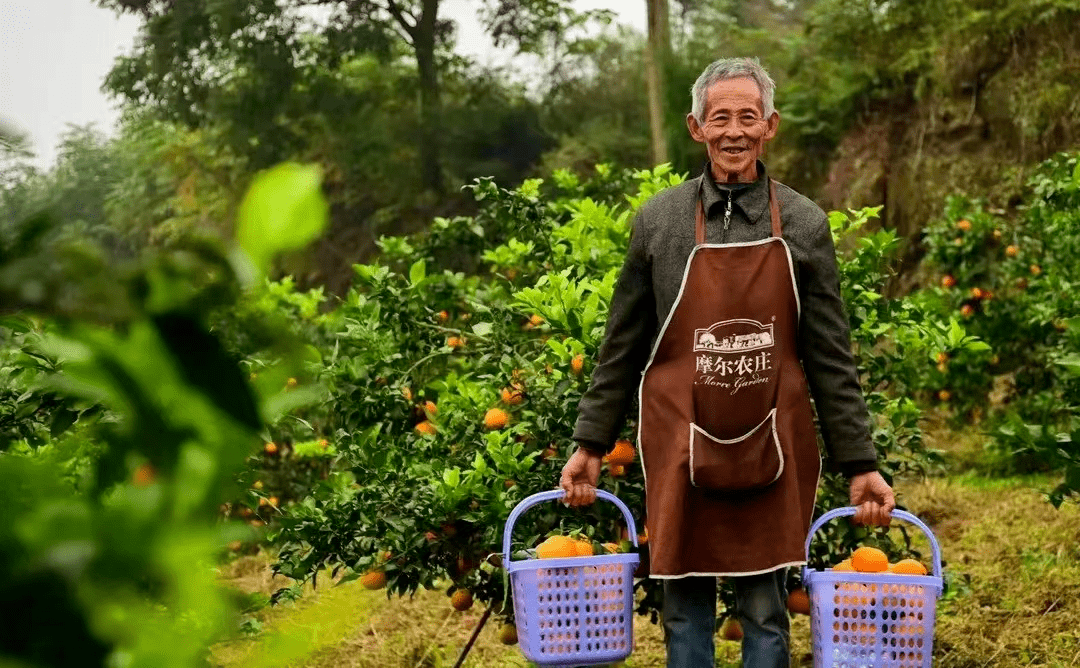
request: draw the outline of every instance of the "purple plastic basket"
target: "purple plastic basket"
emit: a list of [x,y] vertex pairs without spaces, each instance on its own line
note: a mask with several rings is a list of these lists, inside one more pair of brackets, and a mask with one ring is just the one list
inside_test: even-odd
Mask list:
[[[890,516],[913,523],[928,536],[933,552],[933,573],[925,576],[884,573],[817,571],[803,567],[803,581],[809,597],[814,668],[930,668],[937,602],[942,592],[941,561],[940,548],[930,529],[916,517],[904,511],[894,510]],[[828,511],[812,525],[805,544],[807,556],[813,535],[826,521],[855,514],[855,506]]]
[[[527,508],[542,502],[561,499],[565,491],[558,489],[529,496],[518,504],[511,513],[504,528],[504,561],[511,582],[519,646],[526,659],[541,667],[601,665],[621,661],[633,651],[633,575],[641,557],[635,553],[511,561],[511,535],[516,520]],[[628,508],[612,494],[597,489],[597,497],[614,503],[623,513],[633,544],[637,547],[636,527]]]

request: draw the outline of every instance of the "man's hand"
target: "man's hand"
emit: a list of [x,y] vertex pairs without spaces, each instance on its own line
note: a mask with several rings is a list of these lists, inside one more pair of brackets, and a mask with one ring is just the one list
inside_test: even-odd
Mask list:
[[850,504],[858,508],[852,520],[856,525],[870,524],[889,526],[891,512],[895,507],[895,500],[893,490],[877,471],[855,474],[850,481]]
[[596,485],[599,479],[602,461],[602,456],[579,447],[571,456],[562,470],[560,481],[560,486],[566,493],[563,502],[571,506],[579,506],[593,504],[596,498]]

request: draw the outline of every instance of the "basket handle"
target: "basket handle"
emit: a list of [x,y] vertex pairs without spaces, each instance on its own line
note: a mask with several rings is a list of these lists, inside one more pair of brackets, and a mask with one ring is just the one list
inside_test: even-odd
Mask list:
[[[562,488],[554,490],[536,493],[522,500],[512,511],[505,525],[503,541],[504,563],[509,564],[511,560],[511,539],[513,527],[519,516],[530,507],[546,501],[560,499],[565,496],[565,492]],[[638,543],[635,523],[627,506],[611,493],[597,489],[596,494],[597,498],[603,499],[612,502],[621,510],[627,525],[634,548],[638,547]]]
[[[929,527],[912,514],[902,510],[894,510],[890,513],[892,518],[898,518],[916,525],[929,539],[933,553],[933,573],[937,578],[942,578],[941,563],[941,554],[939,544]],[[813,523],[805,541],[804,550],[809,560],[809,551],[811,540],[819,528],[825,523],[835,518],[854,515],[858,509],[853,506],[834,509],[825,513]]]

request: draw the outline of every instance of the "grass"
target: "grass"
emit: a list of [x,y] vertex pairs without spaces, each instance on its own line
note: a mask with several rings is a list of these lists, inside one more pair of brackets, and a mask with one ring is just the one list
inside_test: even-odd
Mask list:
[[[951,476],[896,481],[897,500],[930,526],[941,546],[949,590],[939,602],[933,664],[938,668],[978,668],[1002,666],[1036,666],[1055,668],[1080,665],[1080,506],[1071,502],[1056,510],[1041,495],[1056,483],[1055,476],[1044,474],[991,479],[971,469]],[[337,588],[323,588],[295,604],[258,612],[264,630],[258,637],[218,645],[213,653],[217,665],[307,668],[450,668],[483,614],[478,606],[461,613],[452,610],[444,591],[420,591],[415,597],[388,601],[382,592],[368,592],[354,583]],[[484,629],[464,666],[471,668],[522,668],[527,665],[516,648],[503,646],[497,640],[498,623],[494,617]],[[635,618],[636,651],[626,663],[627,668],[660,668],[665,665],[662,631],[644,618]],[[251,558],[222,577],[245,591],[272,590],[267,581],[268,558]],[[811,666],[809,619],[798,615],[792,621],[792,666]],[[717,637],[717,667],[739,666],[739,645]]]

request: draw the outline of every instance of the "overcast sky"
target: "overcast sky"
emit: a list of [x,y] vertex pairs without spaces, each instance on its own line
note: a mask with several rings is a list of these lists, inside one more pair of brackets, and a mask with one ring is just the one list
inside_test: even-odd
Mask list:
[[[131,49],[140,22],[132,16],[117,17],[114,13],[101,9],[91,0],[0,0],[0,120],[29,133],[39,166],[45,167],[53,163],[57,138],[69,124],[95,123],[99,129],[111,134],[117,115],[116,105],[100,91],[101,84],[115,57]],[[495,64],[506,58],[505,54],[495,52],[476,21],[475,12],[480,0],[446,0],[440,14],[458,21],[459,51],[477,56],[482,63]],[[606,8],[617,12],[619,21],[645,30],[645,0],[574,0],[579,9]]]

